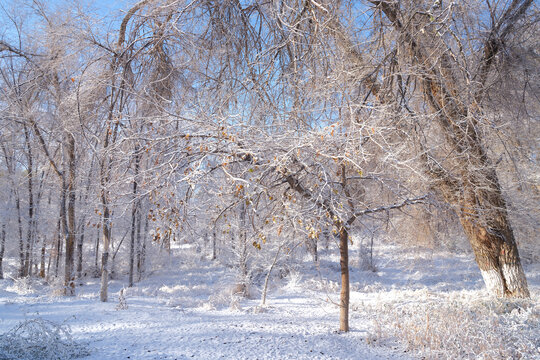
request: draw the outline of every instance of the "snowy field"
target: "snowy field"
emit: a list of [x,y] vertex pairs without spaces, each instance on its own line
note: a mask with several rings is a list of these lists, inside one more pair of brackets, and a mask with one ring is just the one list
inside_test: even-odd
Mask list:
[[[156,270],[132,288],[123,290],[125,300],[120,301],[120,292],[126,282],[124,278],[111,281],[108,304],[99,302],[99,280],[90,278],[78,283],[76,298],[59,297],[59,286],[38,280],[0,280],[0,332],[5,334],[1,338],[0,359],[10,359],[7,353],[16,351],[14,344],[6,345],[18,326],[39,325],[45,325],[58,324],[71,333],[73,343],[67,343],[69,357],[86,354],[84,359],[397,359],[476,359],[540,359],[540,267],[538,263],[525,263],[532,299],[525,301],[503,301],[489,298],[486,294],[476,265],[471,255],[460,255],[418,248],[405,250],[391,245],[380,245],[374,251],[375,269],[361,270],[360,262],[352,250],[351,271],[351,332],[338,333],[339,262],[335,254],[322,252],[318,266],[307,256],[303,263],[285,270],[277,269],[271,281],[266,307],[260,307],[261,281],[255,279],[248,299],[234,294],[234,270],[207,259],[188,246],[173,249],[167,265]],[[48,345],[56,341],[53,335]],[[40,350],[45,358],[46,350]]]

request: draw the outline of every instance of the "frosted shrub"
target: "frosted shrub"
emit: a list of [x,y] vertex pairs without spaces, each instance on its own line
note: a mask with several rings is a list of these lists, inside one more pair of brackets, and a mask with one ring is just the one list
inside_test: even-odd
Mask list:
[[83,346],[76,343],[72,338],[70,328],[66,325],[62,325],[40,318],[23,321],[0,337],[0,359],[5,360],[58,360],[79,358],[89,355],[88,350]]
[[358,265],[360,270],[365,271],[377,272],[377,268],[374,262],[373,256],[371,248],[365,246],[361,246],[359,250],[359,258]]
[[540,309],[525,302],[506,302],[499,300],[485,302],[469,303],[465,301],[446,301],[439,299],[419,304],[386,304],[375,311],[374,328],[379,329],[371,337],[384,341],[387,338],[396,338],[406,346],[408,350],[428,359],[530,359],[540,356],[537,330],[540,326]]
[[49,288],[50,296],[55,297],[60,297],[64,295],[65,291],[64,281],[60,277],[57,277],[49,279],[48,284],[49,282]]
[[27,295],[35,293],[36,291],[31,277],[24,277],[22,278],[17,278],[13,279],[13,284],[6,289],[6,290],[15,292],[16,293],[20,295]]
[[302,275],[299,271],[293,270],[291,270],[288,275],[287,278],[288,281],[286,286],[284,287],[288,290],[294,291],[295,290],[299,290],[302,279]]
[[220,289],[217,289],[217,291],[209,297],[206,307],[212,309],[218,309],[226,307],[237,310],[241,309],[240,303],[245,297],[243,292],[245,288],[244,286],[240,286],[237,284],[229,284]]

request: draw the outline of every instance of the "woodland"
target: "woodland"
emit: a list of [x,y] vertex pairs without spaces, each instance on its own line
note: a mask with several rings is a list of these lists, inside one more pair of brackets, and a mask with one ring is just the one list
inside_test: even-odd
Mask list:
[[486,298],[501,301],[537,301],[538,294],[530,289],[524,264],[540,264],[540,97],[540,5],[532,0],[364,0],[150,0],[118,2],[104,10],[97,3],[70,1],[14,0],[1,2],[0,68],[0,279],[31,279],[56,286],[63,297],[77,297],[83,282],[99,278],[99,293],[94,302],[110,302],[110,281],[119,281],[128,289],[153,278],[154,270],[169,262],[174,251],[188,246],[192,259],[223,265],[232,275],[232,292],[243,299],[252,297],[255,288],[263,306],[275,278],[286,278],[294,264],[305,260],[317,268],[325,254],[334,254],[333,270],[338,278],[336,326],[343,334],[350,330],[351,261],[360,256],[363,270],[376,272],[373,248],[385,240],[402,249],[422,247],[447,251],[449,259],[471,253]]

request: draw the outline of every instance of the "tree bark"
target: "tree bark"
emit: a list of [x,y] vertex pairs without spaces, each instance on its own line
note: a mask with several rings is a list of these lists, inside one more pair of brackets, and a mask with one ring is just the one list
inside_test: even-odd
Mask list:
[[76,267],[77,277],[78,279],[82,278],[83,262],[83,248],[85,232],[84,230],[85,228],[84,224],[82,224],[81,229],[81,233],[78,239],[77,246],[77,263]]
[[144,230],[142,236],[142,244],[141,248],[140,261],[138,262],[139,266],[138,273],[138,280],[140,281],[142,277],[142,275],[145,271],[146,253],[146,241],[148,234],[149,221],[147,216],[145,216],[145,223]]
[[40,268],[39,275],[41,278],[45,278],[45,266],[46,246],[46,236],[41,237],[43,238],[41,250],[40,261]]
[[59,219],[57,224],[56,239],[56,247],[55,251],[56,255],[55,262],[55,275],[53,276],[57,277],[58,275],[60,260],[62,253],[63,242],[62,241],[63,238],[62,233],[62,226],[60,218]]
[[73,296],[75,295],[74,268],[74,255],[76,231],[75,206],[76,201],[75,184],[75,139],[73,135],[67,132],[67,143],[68,176],[65,190],[66,201],[67,199],[66,217],[67,233],[65,247],[65,260],[64,277],[65,295]]
[[142,211],[140,204],[141,205],[139,202],[139,206],[137,210],[137,214],[136,222],[137,226],[136,231],[136,264],[136,268],[138,276],[138,280],[140,281],[141,275],[140,277],[141,269],[141,255],[142,251],[141,236],[141,222],[142,220],[141,215]]
[[139,202],[137,201],[138,179],[139,170],[140,164],[140,156],[139,147],[135,145],[135,160],[134,177],[132,187],[132,193],[133,199],[131,219],[130,249],[129,266],[129,282],[128,286],[131,287],[133,286],[134,272],[135,250],[136,228],[136,224],[138,208]]
[[348,247],[349,236],[344,224],[340,220],[335,224],[338,228],[339,234],[340,266],[341,270],[341,281],[340,304],[340,331],[347,332],[349,331],[349,299],[350,289]]
[[103,207],[104,214],[103,212],[102,230],[103,248],[102,252],[101,273],[101,277],[100,300],[103,302],[107,302],[108,298],[108,276],[109,278],[108,264],[110,241],[110,220],[109,209],[107,201],[104,195],[102,195]]
[[215,227],[214,227],[212,235],[212,260],[216,260],[217,256],[217,243],[216,245],[217,239],[216,231]]
[[4,279],[3,270],[3,258],[5,250],[5,245],[6,233],[5,229],[6,225],[4,224],[2,224],[1,229],[0,248],[0,279]]
[[94,251],[95,256],[94,259],[94,268],[96,272],[96,274],[99,274],[99,269],[98,265],[99,259],[99,254],[100,234],[100,227],[97,227],[96,230],[96,238],[95,242]]
[[484,281],[489,292],[499,297],[511,297],[526,298],[530,296],[525,275],[521,263],[513,231],[509,221],[505,203],[493,170],[491,176],[492,183],[490,187],[485,187],[482,191],[478,190],[479,186],[469,185],[462,200],[462,208],[459,214],[460,221],[470,242]]
[[262,296],[261,305],[265,305],[266,301],[268,286],[271,273],[275,266],[279,257],[280,252],[283,246],[283,244],[281,244],[278,248],[274,257],[271,265],[268,270],[267,274],[265,278],[262,294]]
[[28,163],[27,166],[27,175],[28,197],[28,211],[26,249],[25,253],[24,262],[23,276],[27,276],[31,275],[31,259],[30,261],[33,237],[34,219],[34,202],[33,179],[33,157],[28,128],[23,122],[23,127],[25,139],[25,143],[27,150],[26,154]]

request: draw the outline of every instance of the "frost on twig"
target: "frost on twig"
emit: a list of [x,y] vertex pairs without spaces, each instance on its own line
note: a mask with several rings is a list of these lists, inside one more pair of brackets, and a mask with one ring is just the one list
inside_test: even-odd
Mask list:
[[66,324],[58,324],[54,322],[40,318],[25,320],[4,334],[0,335],[0,359],[11,360],[33,360],[37,359],[44,360],[53,360],[73,359],[83,357],[89,355],[89,351],[86,347],[75,342],[71,334],[71,330]]

